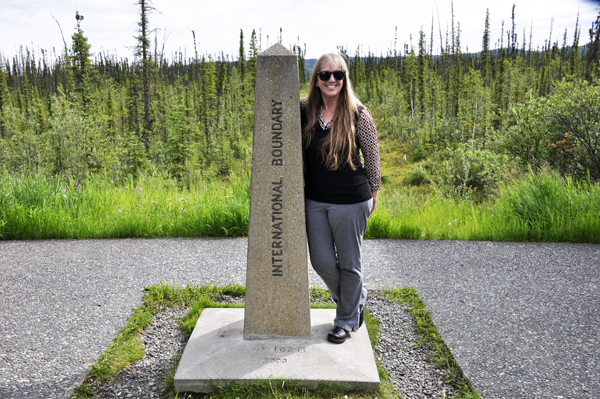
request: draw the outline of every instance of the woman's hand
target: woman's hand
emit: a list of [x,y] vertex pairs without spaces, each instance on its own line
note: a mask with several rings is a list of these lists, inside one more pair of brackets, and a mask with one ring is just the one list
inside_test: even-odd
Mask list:
[[380,190],[372,190],[373,204],[370,215],[369,216],[372,214],[376,207],[377,202],[377,198],[378,192]]

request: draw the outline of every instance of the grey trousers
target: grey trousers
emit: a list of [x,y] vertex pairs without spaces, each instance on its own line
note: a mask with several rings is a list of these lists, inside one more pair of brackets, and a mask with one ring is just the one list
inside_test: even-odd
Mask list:
[[306,224],[310,259],[314,269],[326,284],[336,305],[336,317],[333,324],[348,331],[356,331],[359,327],[359,315],[365,305],[367,295],[367,291],[363,286],[363,278],[361,260],[361,249],[363,236],[366,229],[369,215],[372,208],[372,199],[360,203],[344,205],[323,203],[306,199]]

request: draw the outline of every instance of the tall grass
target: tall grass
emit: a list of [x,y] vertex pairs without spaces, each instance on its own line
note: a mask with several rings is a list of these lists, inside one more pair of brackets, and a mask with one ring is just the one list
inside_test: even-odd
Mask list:
[[242,236],[247,234],[248,224],[250,174],[232,175],[229,182],[213,182],[181,188],[167,179],[146,177],[119,187],[106,180],[97,180],[79,186],[60,179],[48,179],[40,176],[16,178],[5,175],[0,176],[0,239],[96,238],[153,237],[186,236]]
[[[101,238],[194,236],[245,236],[248,230],[250,179],[249,173],[231,176],[228,182],[217,181],[181,188],[168,179],[147,177],[119,186],[105,180],[90,181],[80,186],[58,179],[48,179],[39,176],[20,178],[0,174],[0,239]],[[600,186],[591,182],[576,182],[570,179],[562,179],[551,173],[531,174],[501,187],[497,199],[478,204],[468,201],[449,200],[438,195],[413,196],[401,187],[382,190],[376,212],[372,215],[365,237],[370,238],[394,238],[448,240],[534,241],[600,243]]]
[[498,202],[498,206],[500,217],[497,221],[502,221],[499,233],[509,235],[516,241],[552,241],[600,243],[600,185],[589,182],[576,182],[571,179],[559,179],[548,173],[537,175],[531,173],[514,184],[503,189]]
[[591,182],[575,182],[571,179],[562,179],[551,173],[534,174],[530,173],[523,178],[512,183],[500,187],[497,200],[476,204],[469,201],[454,201],[434,195],[424,201],[420,199],[410,197],[406,192],[396,190],[381,196],[377,211],[372,215],[365,237],[370,238],[393,238],[449,240],[528,241],[573,242],[600,243],[600,186]]

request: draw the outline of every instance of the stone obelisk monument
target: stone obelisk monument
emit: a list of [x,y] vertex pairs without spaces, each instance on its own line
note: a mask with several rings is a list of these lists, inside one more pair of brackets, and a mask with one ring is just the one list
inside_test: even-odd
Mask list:
[[330,344],[326,338],[336,314],[335,309],[309,309],[308,271],[303,188],[303,177],[297,56],[281,45],[276,43],[258,56],[256,74],[252,175],[245,309],[204,308],[183,353],[174,380],[175,391],[210,392],[215,385],[225,386],[231,383],[248,383],[258,380],[280,385],[283,380],[296,382],[299,386],[312,389],[324,381],[342,385],[371,389],[379,388],[379,378],[367,330],[364,326],[342,345]]
[[303,180],[302,146],[299,101],[298,57],[278,42],[257,57],[256,75],[250,216],[249,224],[244,333],[244,339],[256,339],[276,337],[309,337],[311,332]]

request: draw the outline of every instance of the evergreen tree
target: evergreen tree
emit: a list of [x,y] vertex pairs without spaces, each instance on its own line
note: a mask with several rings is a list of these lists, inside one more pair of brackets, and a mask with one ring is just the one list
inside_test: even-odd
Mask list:
[[76,88],[81,88],[84,80],[84,76],[89,72],[91,63],[90,58],[90,47],[87,37],[85,37],[81,28],[81,21],[85,18],[77,10],[75,16],[77,23],[76,31],[72,36],[72,54],[71,58],[72,62],[71,66],[75,82]]
[[588,78],[598,78],[600,70],[600,11],[596,20],[592,25],[592,26],[589,30],[590,43],[587,54],[588,72],[587,74]]
[[426,87],[428,75],[428,61],[426,45],[426,38],[422,28],[420,29],[419,36],[419,51],[417,59],[418,71],[418,79],[416,94],[417,100],[419,104],[419,109],[421,114],[424,114],[425,108]]
[[240,70],[242,81],[245,81],[246,59],[245,54],[244,41],[243,30],[240,29],[239,55],[238,56],[238,65]]
[[297,55],[298,59],[298,66],[299,80],[300,84],[304,84],[306,82],[305,61],[305,49],[304,52],[298,43],[298,45],[294,44],[293,47],[292,51]]
[[517,55],[517,37],[515,19],[515,10],[516,4],[513,4],[512,9],[511,21],[512,21],[510,36],[509,44],[510,50],[510,55],[511,59],[515,59]]
[[569,72],[572,76],[578,74],[580,66],[579,42],[579,37],[580,33],[579,28],[579,13],[577,19],[574,36],[573,43],[571,47],[571,52],[569,60]]
[[251,39],[249,44],[248,71],[248,79],[250,83],[251,87],[254,87],[255,76],[256,72],[256,63],[259,52],[258,44],[255,30],[253,29],[251,36]]
[[451,56],[451,66],[448,80],[447,81],[447,85],[450,95],[448,99],[449,112],[449,116],[457,116],[459,111],[459,100],[462,76],[462,68],[460,42],[460,24],[457,24],[457,28],[452,30],[456,36],[452,38],[453,46],[453,52]]
[[143,143],[141,135],[139,116],[139,92],[138,88],[139,86],[139,82],[137,73],[133,72],[130,77],[129,81],[129,85],[127,93],[127,101],[128,131],[138,138],[139,141]]
[[219,64],[217,75],[216,87],[217,93],[217,98],[220,98],[222,96],[225,83],[227,79],[227,67],[225,62],[221,61]]
[[483,80],[485,85],[489,86],[491,78],[490,61],[491,56],[490,53],[490,30],[489,11],[489,7],[486,11],[485,25],[483,39],[483,46],[481,54],[481,68]]
[[181,178],[185,175],[186,163],[190,154],[191,145],[190,134],[190,128],[188,120],[186,116],[187,110],[184,99],[178,94],[175,104],[171,108],[168,118],[169,133],[168,136],[169,170],[171,175],[176,178],[179,184],[181,184]]
[[[410,115],[414,120],[416,110],[416,106],[418,86],[418,66],[414,51],[415,50],[411,48],[409,53],[408,45],[405,44],[405,59],[402,70],[404,87],[407,92],[408,106],[410,111]],[[369,91],[367,91],[367,98],[369,98]]]
[[7,84],[8,74],[4,69],[4,65],[0,63],[0,136],[2,139],[5,138],[5,126],[3,114],[3,110],[10,105],[10,101],[9,92]]
[[508,76],[509,75],[508,68],[509,70],[510,61],[507,56],[507,52],[505,48],[502,48],[500,52],[500,57],[498,61],[497,61],[496,78],[494,90],[494,101],[497,106],[500,110],[506,110],[508,106],[509,102],[507,94],[508,92],[508,85],[510,84]]
[[209,58],[208,63],[203,56],[201,66],[202,85],[201,96],[202,100],[200,117],[204,132],[205,138],[205,160],[209,161],[212,154],[212,148],[214,144],[214,135],[215,119],[217,100],[215,69],[214,63],[211,58]]
[[136,55],[141,58],[142,97],[143,109],[142,132],[141,137],[147,153],[149,151],[150,145],[151,126],[150,113],[150,77],[152,65],[152,61],[150,53],[150,41],[149,36],[150,32],[149,25],[148,14],[154,10],[150,0],[138,0],[138,4],[140,8],[140,18],[138,25],[140,29],[139,34],[136,38],[138,42]]

